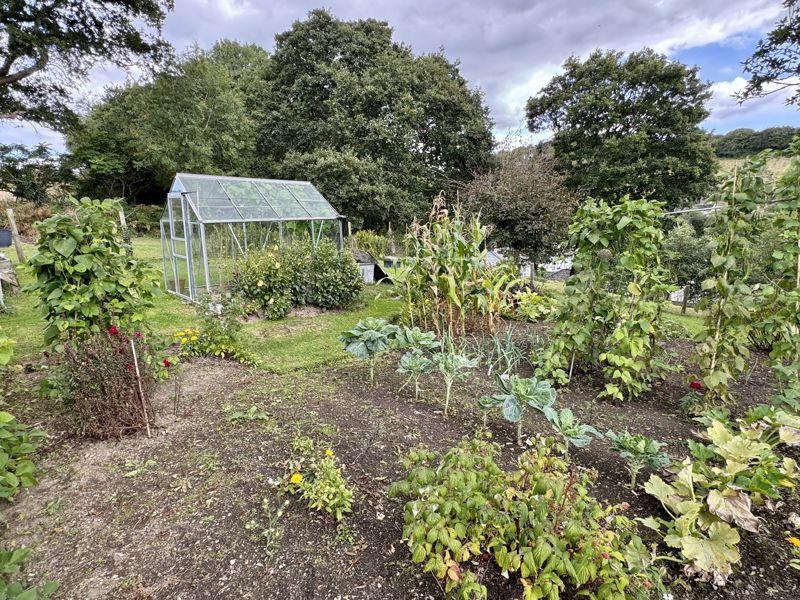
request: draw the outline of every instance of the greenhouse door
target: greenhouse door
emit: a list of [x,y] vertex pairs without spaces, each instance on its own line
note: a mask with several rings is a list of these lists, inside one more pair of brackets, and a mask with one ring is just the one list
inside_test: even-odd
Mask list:
[[184,199],[181,194],[170,194],[168,198],[170,215],[170,241],[172,253],[173,273],[175,285],[174,291],[179,295],[190,300],[194,300],[195,292],[191,260],[191,230],[188,223],[188,217]]

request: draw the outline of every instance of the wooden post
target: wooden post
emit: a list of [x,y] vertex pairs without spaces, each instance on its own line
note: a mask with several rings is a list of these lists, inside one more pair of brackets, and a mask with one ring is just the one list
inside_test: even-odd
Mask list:
[[120,209],[118,212],[121,226],[121,230],[123,241],[125,246],[126,254],[131,257],[132,253],[132,247],[129,230],[127,226],[124,210]]
[[9,222],[12,235],[12,240],[14,244],[18,258],[20,263],[24,263],[26,261],[19,233],[14,216],[13,209],[7,208],[6,212]]
[[348,238],[352,237],[352,230],[350,221],[348,219],[347,224]]
[[685,285],[683,289],[683,293],[682,304],[681,314],[686,314],[688,302],[689,292],[689,285]]

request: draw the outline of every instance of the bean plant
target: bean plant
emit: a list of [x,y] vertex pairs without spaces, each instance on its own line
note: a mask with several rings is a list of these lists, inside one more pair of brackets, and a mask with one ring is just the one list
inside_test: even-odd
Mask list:
[[388,350],[392,341],[398,330],[397,326],[388,324],[386,320],[372,317],[366,317],[357,323],[353,329],[341,333],[340,340],[344,346],[344,350],[357,358],[368,361],[370,372],[370,383],[374,386],[374,367],[377,357]]
[[552,317],[555,324],[551,343],[545,352],[535,358],[538,363],[537,374],[562,384],[569,383],[576,363],[597,364],[601,367],[606,384],[601,395],[620,400],[635,397],[648,390],[670,368],[662,356],[664,350],[658,342],[664,336],[662,325],[664,300],[671,288],[667,284],[667,273],[660,260],[660,247],[663,235],[659,221],[663,213],[659,203],[631,199],[626,196],[614,205],[590,199],[578,210],[570,230],[572,243],[576,250],[574,261],[575,274],[567,282],[563,299]]
[[611,443],[611,449],[626,461],[630,477],[630,488],[636,488],[638,474],[646,465],[654,470],[658,470],[669,464],[670,460],[669,456],[660,450],[665,444],[640,434],[632,434],[627,431],[623,431],[617,434],[610,430],[604,435]]
[[714,215],[716,234],[712,243],[711,265],[701,286],[704,291],[714,291],[700,302],[698,308],[706,311],[705,328],[697,335],[695,355],[706,389],[705,404],[724,403],[730,400],[729,383],[744,372],[749,354],[748,344],[755,304],[754,292],[748,282],[747,252],[749,244],[750,221],[766,194],[763,175],[764,155],[748,159],[721,184],[715,200],[725,207]]
[[471,357],[462,351],[456,349],[451,338],[446,336],[441,350],[433,354],[433,362],[437,367],[443,378],[445,383],[445,400],[444,415],[447,416],[452,389],[453,384],[457,381],[461,381],[465,379],[470,369],[475,369],[478,365],[477,359]]

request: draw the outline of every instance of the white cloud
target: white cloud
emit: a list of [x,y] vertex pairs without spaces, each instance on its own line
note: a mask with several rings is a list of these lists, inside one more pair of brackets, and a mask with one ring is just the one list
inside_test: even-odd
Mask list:
[[[395,39],[410,45],[417,52],[431,52],[443,47],[450,60],[460,59],[462,72],[471,84],[484,90],[499,137],[518,130],[524,123],[524,102],[544,85],[571,53],[583,57],[596,48],[635,50],[648,46],[668,54],[684,49],[716,42],[735,45],[742,42],[743,34],[764,31],[774,22],[782,9],[777,0],[536,0],[497,0],[471,3],[460,0],[420,0],[408,3],[391,0],[328,0],[323,4],[341,19],[375,18],[388,21],[395,31]],[[166,18],[165,35],[180,51],[196,43],[205,48],[224,37],[259,44],[272,50],[275,34],[284,31],[318,5],[319,0],[176,0],[175,10]],[[119,71],[95,69],[87,89],[95,100],[109,83],[123,83],[128,74]],[[715,101],[715,119],[736,117],[726,104]],[[9,135],[8,128],[2,127],[0,135]]]

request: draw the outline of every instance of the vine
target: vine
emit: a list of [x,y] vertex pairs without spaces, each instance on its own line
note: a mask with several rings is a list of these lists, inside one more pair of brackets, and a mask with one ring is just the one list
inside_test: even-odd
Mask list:
[[729,383],[744,372],[749,354],[748,341],[752,326],[752,318],[756,307],[753,288],[747,283],[749,273],[747,254],[753,229],[751,223],[756,211],[763,203],[766,193],[763,171],[765,154],[746,160],[721,184],[715,198],[716,203],[725,207],[715,214],[716,235],[712,243],[711,263],[701,287],[705,291],[714,290],[714,294],[706,296],[698,305],[699,309],[707,311],[704,329],[697,335],[695,355],[706,389],[705,404],[730,401]]
[[660,203],[631,199],[626,196],[616,205],[590,199],[578,211],[570,228],[571,240],[576,249],[574,262],[575,275],[566,283],[564,299],[554,314],[555,327],[552,342],[541,358],[538,373],[564,385],[571,379],[575,363],[600,364],[606,385],[600,396],[621,400],[638,396],[670,367],[660,357],[661,322],[664,302],[671,288],[667,283],[667,270],[661,265],[660,248],[664,238],[658,221],[663,215]]

